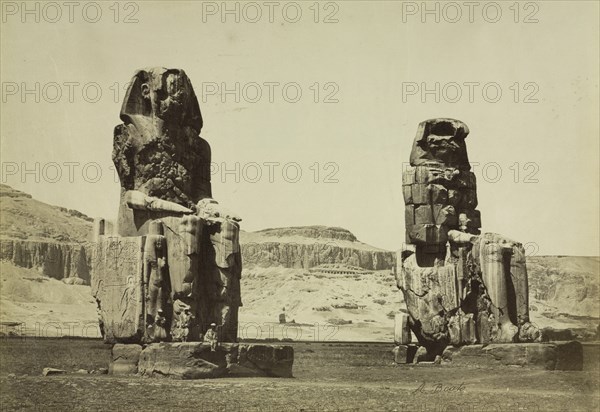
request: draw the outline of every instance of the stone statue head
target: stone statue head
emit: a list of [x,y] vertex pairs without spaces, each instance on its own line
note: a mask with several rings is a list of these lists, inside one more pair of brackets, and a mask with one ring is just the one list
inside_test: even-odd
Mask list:
[[439,119],[431,119],[420,123],[413,145],[410,158],[410,165],[415,166],[424,165],[428,164],[441,166],[452,167],[462,170],[470,170],[470,166],[467,154],[465,139],[470,132],[466,124],[458,120],[452,119],[443,118]]
[[133,123],[137,128],[159,127],[173,125],[180,127],[188,126],[199,134],[203,124],[202,118],[198,102],[190,81],[185,72],[179,69],[153,68],[147,68],[136,72],[129,86],[119,115],[125,124]]

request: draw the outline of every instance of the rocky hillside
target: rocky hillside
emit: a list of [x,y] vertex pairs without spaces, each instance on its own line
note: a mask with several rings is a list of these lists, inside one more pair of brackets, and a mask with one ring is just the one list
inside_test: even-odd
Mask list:
[[5,185],[0,185],[0,259],[10,262],[19,267],[36,269],[41,275],[71,283],[80,284],[89,283],[90,243],[93,219],[75,210],[70,210],[62,207],[49,205],[34,199],[30,195]]
[[[92,219],[77,211],[49,205],[34,199],[29,195],[5,185],[0,185],[0,208],[1,214],[0,259],[7,260],[20,267],[37,269],[42,274],[57,279],[64,279],[70,282],[89,282],[90,244],[92,229]],[[256,232],[241,232],[241,242],[244,264],[248,267],[258,267],[311,268],[322,264],[341,263],[372,270],[390,269],[393,265],[394,254],[359,242],[353,234],[346,229],[321,226],[310,226],[260,230]]]
[[335,263],[351,265],[370,270],[382,270],[391,269],[394,264],[395,254],[360,242],[350,231],[342,228],[319,226],[305,226],[268,229],[255,232],[242,232],[240,238],[244,265],[249,268],[256,267],[273,267],[280,266],[286,268],[306,269],[325,264],[331,264]]
[[35,200],[28,194],[14,189],[9,186],[0,184],[0,239],[19,239],[31,241],[50,242],[81,243],[91,240],[91,231],[93,219],[75,210],[54,206]]
[[546,256],[532,256],[527,258],[527,264],[530,287],[530,298],[544,303],[555,308],[555,311],[548,311],[545,316],[577,319],[578,318],[600,318],[600,257]]

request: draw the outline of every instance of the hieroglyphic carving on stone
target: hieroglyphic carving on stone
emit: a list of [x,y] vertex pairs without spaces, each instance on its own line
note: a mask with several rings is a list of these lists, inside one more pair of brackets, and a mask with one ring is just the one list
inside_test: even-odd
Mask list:
[[410,168],[403,171],[403,191],[406,208],[405,213],[407,248],[400,253],[396,274],[398,287],[402,290],[411,319],[410,326],[421,344],[427,349],[429,357],[440,355],[447,344],[457,345],[494,342],[530,341],[538,337],[537,329],[529,323],[527,274],[524,249],[521,244],[497,234],[487,233],[480,235],[481,216],[477,208],[476,180],[469,164],[465,141],[470,129],[463,123],[453,119],[433,119],[422,122],[419,126],[410,157]]
[[102,237],[95,246],[95,257],[92,276],[92,293],[99,304],[99,310],[102,321],[102,327],[107,341],[115,341],[132,342],[141,339],[144,333],[144,318],[143,255],[144,237]]

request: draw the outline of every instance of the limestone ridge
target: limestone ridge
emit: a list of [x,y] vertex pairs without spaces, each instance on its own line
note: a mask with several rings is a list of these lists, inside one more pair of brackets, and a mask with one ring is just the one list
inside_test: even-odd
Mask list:
[[92,219],[80,212],[57,206],[52,206],[36,200],[30,195],[5,185],[0,185],[0,213],[2,217],[0,221],[0,258],[21,267],[38,269],[43,275],[60,280],[70,284],[89,284],[90,246],[88,242]]
[[[0,245],[0,259],[9,261],[17,266],[36,269],[46,276],[68,282],[89,284],[91,263],[94,256],[94,250],[91,243],[92,219],[77,211],[58,206],[52,206],[36,200],[26,193],[14,189],[6,185],[0,185],[2,219]],[[360,242],[348,229],[316,225],[312,226],[272,228],[251,232],[240,231],[240,245],[244,262],[250,267],[277,267],[310,269],[325,264],[346,264],[368,270],[387,270],[393,268],[395,256],[393,252],[383,250]],[[112,229],[106,228],[107,233],[111,233]]]
[[36,268],[45,276],[63,281],[68,284],[89,284],[90,278],[90,252],[86,246],[75,243],[66,243],[34,241],[2,239],[0,242],[0,259],[7,260],[17,266],[28,268]]
[[393,268],[395,259],[394,253],[373,247],[358,241],[355,235],[343,228],[320,226],[307,226],[303,227],[290,227],[266,229],[255,232],[241,232],[240,240],[242,249],[242,256],[246,267],[273,267],[280,266],[286,268],[308,269],[329,264],[342,264],[357,267],[368,270],[387,270]]
[[315,226],[284,227],[280,228],[270,228],[257,231],[255,233],[267,236],[283,237],[294,236],[299,236],[318,239],[321,238],[327,239],[346,240],[352,242],[358,242],[356,236],[346,229],[338,227],[333,227],[315,225]]
[[0,184],[0,210],[2,214],[0,221],[0,239],[20,239],[34,241],[73,243],[84,243],[91,240],[90,232],[93,219],[76,210],[47,204],[32,198],[30,194],[15,189],[7,185]]

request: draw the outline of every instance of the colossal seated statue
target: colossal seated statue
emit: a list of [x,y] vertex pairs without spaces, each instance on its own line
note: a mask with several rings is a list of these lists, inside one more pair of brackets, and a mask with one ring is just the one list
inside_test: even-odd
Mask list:
[[98,303],[104,337],[107,342],[200,341],[211,323],[215,322],[222,341],[236,342],[237,338],[237,314],[241,301],[240,296],[241,256],[239,249],[239,217],[223,208],[211,197],[210,168],[211,154],[209,144],[199,136],[203,123],[199,106],[190,81],[183,70],[158,68],[137,71],[129,86],[120,114],[123,123],[114,129],[113,160],[122,185],[115,237],[104,233],[102,221],[97,224],[96,245],[92,270],[92,291]]
[[402,290],[409,315],[407,324],[431,358],[442,353],[446,346],[478,343],[532,341],[539,337],[539,331],[529,323],[528,290],[525,252],[522,244],[493,233],[480,234],[481,216],[477,208],[476,179],[468,159],[465,141],[470,129],[463,122],[452,119],[433,119],[422,122],[419,126],[410,157],[410,167],[403,171],[403,193],[405,202],[406,246],[398,255],[396,272],[397,286]]

